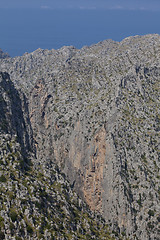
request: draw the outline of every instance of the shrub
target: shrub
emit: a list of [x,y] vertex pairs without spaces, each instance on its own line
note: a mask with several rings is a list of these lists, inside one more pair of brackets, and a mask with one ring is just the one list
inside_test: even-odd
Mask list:
[[13,235],[15,228],[14,224],[12,223],[10,223],[9,226],[12,236]]
[[0,178],[0,182],[6,182],[7,180],[5,176],[3,175],[1,175]]
[[154,211],[153,210],[149,210],[148,213],[149,216],[154,216]]
[[22,238],[18,236],[16,236],[15,239],[18,240],[22,240]]
[[4,223],[4,220],[2,216],[0,216],[0,227],[3,227]]
[[33,229],[31,225],[29,224],[27,224],[27,225],[26,229],[27,227],[27,232],[31,234],[33,233]]
[[5,239],[5,237],[4,233],[0,230],[0,238],[1,240]]
[[154,225],[150,222],[149,221],[147,225],[149,229],[153,229],[154,227]]
[[10,209],[10,217],[12,221],[13,222],[17,221],[18,217],[17,213],[15,209]]

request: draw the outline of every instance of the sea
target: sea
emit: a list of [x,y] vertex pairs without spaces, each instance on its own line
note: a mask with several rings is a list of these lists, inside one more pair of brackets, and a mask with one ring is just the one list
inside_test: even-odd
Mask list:
[[0,47],[4,52],[8,52],[11,57],[20,56],[27,52],[31,52],[39,48],[46,49],[58,49],[64,46],[74,46],[79,49],[80,48],[97,43],[106,39],[111,39],[116,41],[120,41],[128,36],[141,35],[153,33],[157,33],[160,34],[160,12],[156,12],[141,10],[94,10],[96,9],[64,10],[38,9],[0,9]]

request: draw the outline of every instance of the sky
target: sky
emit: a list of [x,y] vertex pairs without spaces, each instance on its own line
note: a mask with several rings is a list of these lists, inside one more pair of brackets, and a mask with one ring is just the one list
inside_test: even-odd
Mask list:
[[52,9],[102,9],[108,9],[127,10],[143,10],[160,11],[160,0],[0,0],[0,8],[31,8]]
[[[57,49],[65,45],[72,45],[78,48],[80,48],[85,45],[90,45],[106,39],[112,39],[116,41],[120,41],[126,37],[130,36],[154,33],[160,34],[159,21],[160,23],[160,0],[0,0],[0,27],[1,31],[0,44],[0,48],[4,51],[8,52],[11,56],[21,55],[26,52],[32,52],[38,48],[49,49]],[[59,9],[70,9],[66,11],[58,10]]]

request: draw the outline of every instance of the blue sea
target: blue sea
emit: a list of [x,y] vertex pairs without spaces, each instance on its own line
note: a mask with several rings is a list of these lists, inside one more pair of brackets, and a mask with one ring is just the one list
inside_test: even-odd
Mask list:
[[160,33],[160,12],[142,11],[138,11],[132,10],[128,11],[120,10],[68,10],[22,9],[0,9],[0,47],[3,51],[8,52],[11,57],[15,56],[22,55],[26,52],[32,52],[38,48],[47,49],[57,49],[65,45],[72,45],[78,48],[80,48],[85,45],[90,45],[106,39],[112,39],[116,41],[120,41],[124,38],[132,35],[142,35],[152,33]]

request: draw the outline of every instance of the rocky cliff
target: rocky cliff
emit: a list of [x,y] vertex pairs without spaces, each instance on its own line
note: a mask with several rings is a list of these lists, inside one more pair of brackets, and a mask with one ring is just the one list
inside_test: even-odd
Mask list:
[[[109,40],[104,41],[92,46],[83,48],[79,50],[72,47],[64,47],[58,50],[43,50],[39,49],[32,53],[26,54],[21,57],[2,59],[0,63],[0,70],[8,72],[16,87],[27,96],[26,103],[29,116],[23,121],[27,121],[28,131],[21,131],[23,138],[18,142],[27,150],[31,145],[34,150],[33,166],[40,166],[46,171],[49,162],[53,168],[57,164],[79,196],[88,204],[91,210],[101,214],[116,235],[120,234],[131,239],[158,240],[160,231],[160,187],[160,161],[159,157],[160,143],[159,139],[160,121],[160,107],[159,103],[160,93],[159,89],[160,83],[160,35],[147,35],[126,38],[120,43]],[[29,130],[29,137],[27,142],[27,134]]]
[[87,206],[76,194],[64,175],[60,170],[56,164],[47,158],[45,165],[41,165],[39,160],[35,155],[35,151],[32,128],[30,122],[29,113],[24,95],[16,89],[8,74],[0,71],[0,108],[1,112],[0,127],[0,240],[4,239],[9,240],[13,239],[17,240],[28,239],[57,239],[61,240],[66,239],[105,239],[112,240],[116,239],[112,237],[106,224],[102,217],[92,213]]

